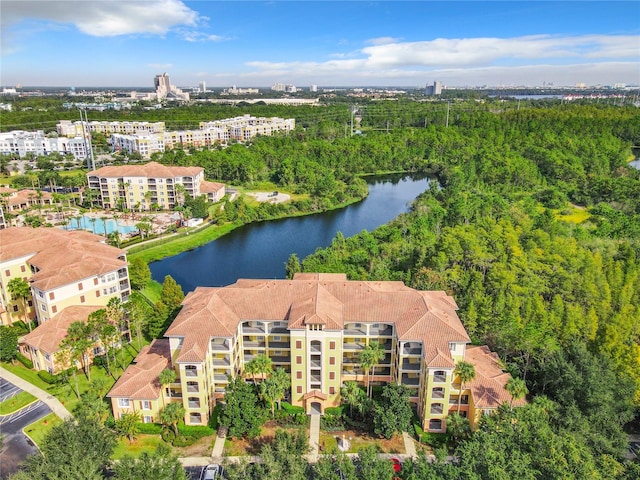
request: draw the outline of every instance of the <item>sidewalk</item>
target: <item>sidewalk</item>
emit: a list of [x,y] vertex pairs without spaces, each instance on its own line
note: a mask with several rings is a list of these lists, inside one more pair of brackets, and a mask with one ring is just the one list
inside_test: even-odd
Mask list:
[[64,420],[72,417],[71,413],[64,407],[61,402],[52,395],[36,386],[26,381],[14,374],[1,367],[0,368],[0,377],[1,377],[12,383],[21,389],[31,394],[42,401],[60,418]]
[[321,415],[310,415],[309,441],[310,452],[309,455],[309,461],[314,463],[317,462],[319,451],[320,420]]

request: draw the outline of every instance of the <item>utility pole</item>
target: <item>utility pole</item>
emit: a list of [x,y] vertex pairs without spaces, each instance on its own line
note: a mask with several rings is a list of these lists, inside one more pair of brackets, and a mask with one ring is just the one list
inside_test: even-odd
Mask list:
[[[85,109],[79,108],[81,124],[82,128],[85,147],[85,149],[87,152],[87,166],[91,171],[95,170],[95,161],[92,148],[90,132],[87,132],[88,128],[88,122],[87,113]],[[84,119],[83,116],[83,111],[84,113]]]
[[450,107],[450,102],[447,102],[447,106],[446,123],[446,128],[448,128],[449,121]]
[[356,114],[358,110],[357,106],[352,106],[351,109],[351,130],[350,135],[353,136],[354,132],[353,121],[354,123],[354,118],[355,112]]

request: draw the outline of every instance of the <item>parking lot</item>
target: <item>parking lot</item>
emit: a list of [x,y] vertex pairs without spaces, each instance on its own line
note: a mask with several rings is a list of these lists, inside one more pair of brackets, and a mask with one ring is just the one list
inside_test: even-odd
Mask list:
[[[51,411],[47,405],[40,401],[37,401],[13,413],[0,417],[0,429],[4,438],[2,450],[0,450],[0,478],[5,479],[10,475],[16,472],[20,464],[30,455],[38,452],[37,448],[22,431],[25,427],[51,413]],[[4,400],[8,399],[22,391],[17,387],[6,380],[0,378],[0,399]]]

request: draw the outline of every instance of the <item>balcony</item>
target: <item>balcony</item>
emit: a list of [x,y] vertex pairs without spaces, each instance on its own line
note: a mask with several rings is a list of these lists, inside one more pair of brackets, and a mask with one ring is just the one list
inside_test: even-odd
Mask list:
[[313,383],[317,383],[317,384],[321,383],[321,376],[319,375],[312,375],[314,374],[310,375],[310,382]]
[[351,324],[352,325],[345,326],[345,329],[343,335],[346,336],[363,336],[367,334],[366,329],[366,328],[362,326],[360,327],[356,327]]
[[219,374],[215,374],[214,377],[214,381],[217,383],[228,383],[227,375]]
[[119,270],[118,271],[118,278],[121,279],[126,278],[128,277],[126,269],[121,269]]
[[430,413],[433,414],[442,414],[443,412],[443,405],[440,403],[435,403],[437,404],[432,404],[430,408]]
[[128,281],[124,280],[119,283],[119,290],[122,291],[127,290],[129,289],[129,285]]
[[290,342],[286,341],[269,341],[269,348],[272,349],[290,349]]
[[393,334],[393,330],[391,326],[384,326],[386,327],[374,328],[370,328],[369,333],[370,336],[392,336]]
[[420,381],[419,377],[410,377],[403,375],[401,381],[402,384],[407,385],[419,385]]
[[246,334],[265,334],[265,331],[263,326],[246,325],[242,325],[242,332]]
[[273,364],[289,364],[292,362],[291,361],[290,357],[286,356],[270,356],[271,359]]
[[192,393],[198,393],[199,391],[199,385],[196,383],[188,382],[187,385],[187,392]]
[[437,383],[445,383],[446,381],[446,374],[435,374],[434,377],[434,382]]
[[185,372],[185,376],[188,377],[194,377],[198,376],[198,372],[197,369],[186,369]]
[[243,343],[244,348],[259,348],[263,349],[266,348],[265,340],[261,341],[250,341],[244,340]]
[[228,350],[229,348],[229,342],[226,340],[212,340],[210,346],[211,350],[217,350],[219,351],[224,350]]
[[402,350],[402,355],[422,355],[422,347],[420,346],[412,346],[405,344]]
[[310,352],[313,353],[317,353],[317,354],[321,353],[321,347],[317,345],[312,345],[310,348]]
[[200,401],[189,401],[188,404],[188,408],[200,408]]
[[319,369],[322,367],[322,363],[318,360],[312,360],[309,362],[310,368],[315,368]]
[[214,367],[226,367],[230,366],[230,361],[228,357],[221,358],[215,357],[213,359],[213,363]]
[[286,325],[282,325],[278,326],[270,326],[269,331],[270,334],[289,334],[289,332],[287,329]]
[[432,390],[432,398],[437,399],[443,399],[445,395],[445,393],[444,388],[438,387],[437,387]]
[[343,345],[343,349],[348,350],[360,350],[364,348],[364,344],[363,343],[355,342],[345,342]]
[[401,365],[401,369],[404,370],[416,371],[420,371],[421,367],[421,363],[417,362],[413,363],[406,360],[404,360]]

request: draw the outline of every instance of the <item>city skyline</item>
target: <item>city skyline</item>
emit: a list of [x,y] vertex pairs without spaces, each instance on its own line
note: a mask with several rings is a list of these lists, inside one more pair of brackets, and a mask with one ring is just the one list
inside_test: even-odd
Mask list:
[[332,86],[423,86],[438,81],[448,86],[503,85],[545,86],[640,84],[640,3],[631,1],[435,2],[299,2],[289,1],[261,2],[248,1],[222,2],[165,0],[132,1],[4,0],[0,5],[2,21],[2,86],[152,87],[154,76],[167,71],[175,85],[192,88],[205,81],[208,88],[239,86],[267,87],[275,83]]

